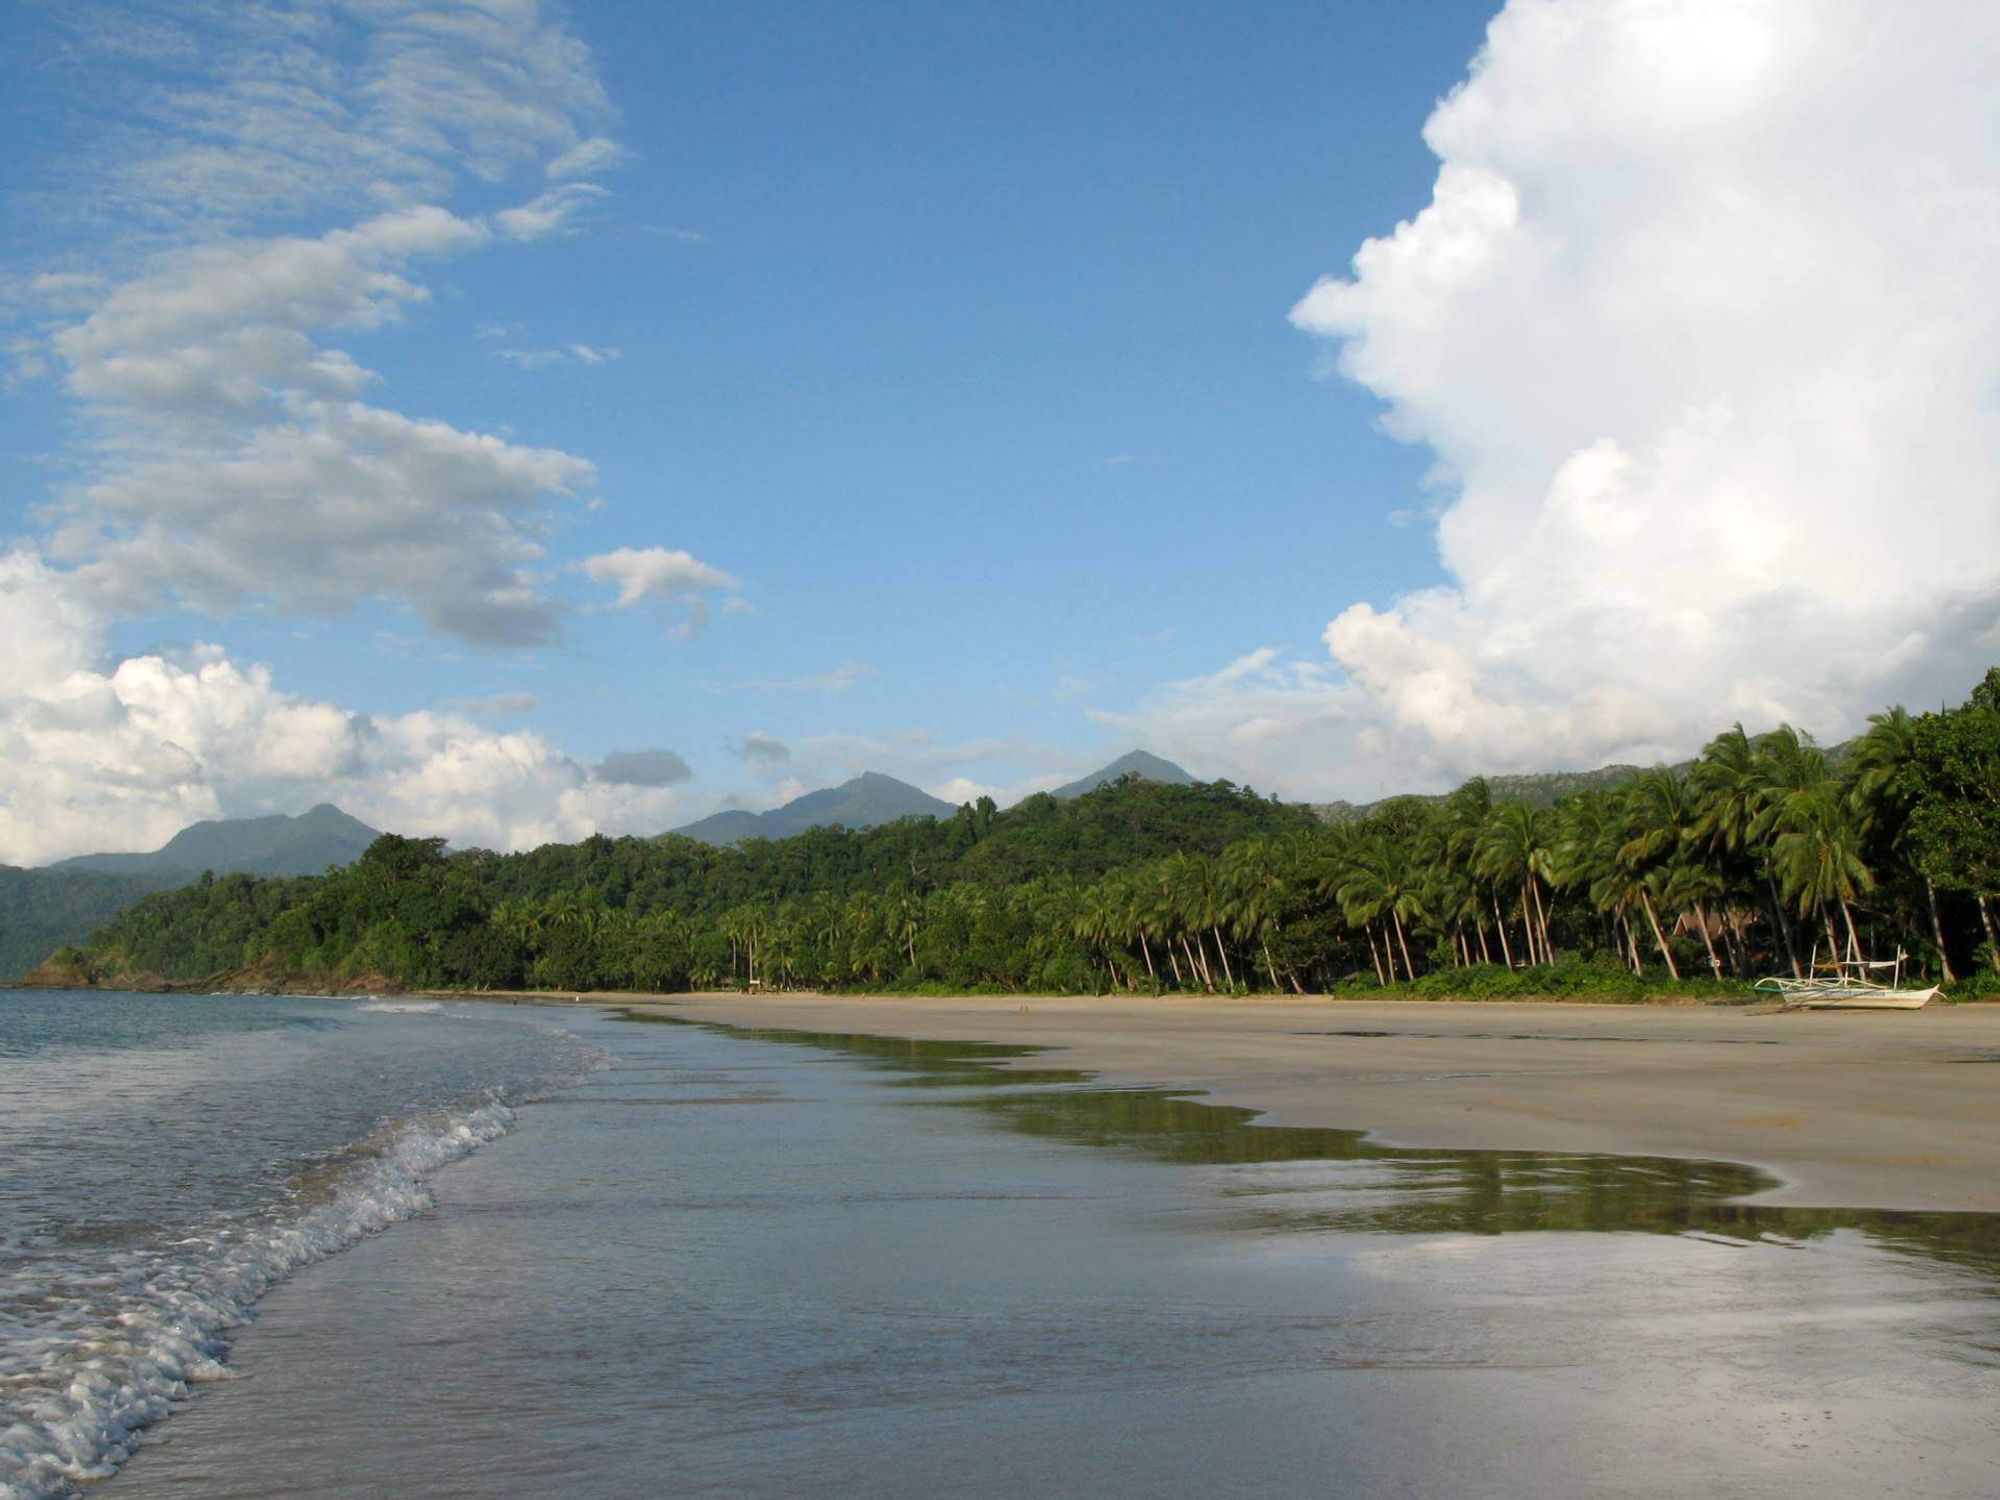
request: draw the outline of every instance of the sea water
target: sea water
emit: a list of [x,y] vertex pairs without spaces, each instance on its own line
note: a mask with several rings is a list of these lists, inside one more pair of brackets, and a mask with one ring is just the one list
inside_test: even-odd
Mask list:
[[[2000,1450],[2000,1240],[1992,1217],[1760,1210],[1730,1203],[1765,1180],[1730,1164],[1546,1154],[1396,1151],[1347,1132],[1277,1129],[1161,1091],[1113,1089],[1019,1049],[636,1023],[584,1008],[541,1012],[612,1061],[539,1103],[516,1103],[509,1133],[428,1178],[431,1206],[274,1286],[228,1354],[235,1374],[179,1408],[106,1489],[115,1500],[194,1496],[1089,1496],[1147,1494],[1398,1496],[1992,1496]],[[433,1068],[500,1019],[352,1018],[351,1027],[403,1027],[396,1056]]]
[[0,1497],[58,1496],[115,1471],[141,1436],[201,1384],[227,1377],[226,1339],[271,1285],[430,1205],[430,1175],[510,1129],[520,1105],[576,1081],[604,1059],[588,1042],[526,1010],[404,1002],[23,992],[0,995]]

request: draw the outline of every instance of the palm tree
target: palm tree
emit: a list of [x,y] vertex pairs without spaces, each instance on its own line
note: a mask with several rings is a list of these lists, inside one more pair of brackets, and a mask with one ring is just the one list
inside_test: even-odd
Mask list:
[[1523,921],[1529,949],[1529,962],[1555,962],[1547,930],[1546,911],[1541,898],[1541,885],[1550,878],[1555,861],[1549,838],[1549,819],[1525,801],[1513,800],[1497,804],[1479,832],[1475,845],[1475,868],[1498,885],[1520,886]]
[[1670,767],[1658,766],[1641,774],[1628,786],[1623,801],[1627,822],[1627,841],[1619,850],[1619,859],[1660,878],[1640,882],[1640,895],[1669,967],[1678,976],[1659,923],[1653,897],[1657,894],[1676,918],[1691,910],[1700,927],[1714,977],[1721,978],[1721,964],[1714,945],[1705,902],[1724,888],[1720,874],[1701,860],[1701,841],[1695,831],[1700,817],[1686,780]]
[[1955,982],[1946,947],[1934,880],[1907,847],[1908,815],[1917,798],[1916,759],[1916,720],[1900,705],[1870,717],[1870,728],[1856,747],[1854,761],[1855,778],[1851,790],[1852,804],[1864,836],[1873,831],[1888,829],[1887,845],[1917,871],[1923,882],[1932,935],[1945,983]]
[[1220,874],[1230,910],[1232,931],[1241,940],[1254,941],[1261,950],[1273,991],[1283,991],[1270,950],[1269,939],[1278,924],[1285,885],[1278,869],[1279,854],[1268,839],[1251,837],[1232,846],[1223,853]]
[[1420,920],[1424,913],[1421,889],[1410,864],[1408,846],[1381,830],[1373,830],[1352,844],[1335,894],[1350,924],[1369,930],[1376,920],[1385,922],[1384,946],[1390,981],[1394,981],[1397,953],[1400,949],[1405,978],[1415,979],[1415,968],[1408,945],[1405,919]]
[[[1489,785],[1483,777],[1476,777],[1461,785],[1445,802],[1441,838],[1443,862],[1462,876],[1467,886],[1464,919],[1472,922],[1480,947],[1482,961],[1490,962],[1485,926],[1488,891],[1482,890],[1477,865],[1478,839],[1491,815],[1493,804]],[[1497,899],[1492,903],[1497,914]]]
[[1823,920],[1831,949],[1836,953],[1842,948],[1831,921],[1831,908],[1837,904],[1844,920],[1850,957],[1861,956],[1851,905],[1876,884],[1862,859],[1860,833],[1846,800],[1831,783],[1789,795],[1776,826],[1774,860],[1782,887],[1792,894],[1802,917],[1817,912]]

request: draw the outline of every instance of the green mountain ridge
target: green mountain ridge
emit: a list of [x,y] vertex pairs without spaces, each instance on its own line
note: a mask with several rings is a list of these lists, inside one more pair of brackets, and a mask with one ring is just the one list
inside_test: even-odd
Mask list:
[[[814,828],[843,827],[857,831],[878,827],[908,817],[950,818],[958,808],[892,776],[868,771],[844,784],[809,792],[777,808],[760,813],[728,808],[672,831],[676,834],[718,847],[730,847],[752,838],[784,839]],[[1049,795],[1067,801],[1128,776],[1168,785],[1195,785],[1197,780],[1180,766],[1141,750],[1134,750],[1083,778],[1054,789]]]
[[[1644,768],[1626,764],[1612,764],[1592,770],[1491,775],[1484,778],[1493,797],[1499,800],[1520,800],[1541,808],[1549,808],[1577,792],[1593,788],[1610,789],[1624,784],[1641,775]],[[1387,803],[1411,800],[1442,805],[1452,794],[1448,792],[1437,793],[1401,793],[1363,804],[1341,800],[1307,805],[1325,823],[1342,823],[1362,820],[1380,811]],[[1691,761],[1674,768],[1684,772]]]
[[207,820],[189,825],[156,851],[100,853],[72,857],[46,867],[47,871],[86,872],[119,875],[181,874],[190,878],[205,871],[273,876],[316,874],[333,864],[345,864],[359,857],[380,833],[332,805],[322,803],[297,816],[278,814],[247,818]]
[[736,809],[722,811],[673,831],[679,835],[717,846],[730,846],[752,838],[782,839],[819,827],[840,826],[855,830],[875,828],[908,817],[949,818],[956,810],[955,806],[895,778],[877,772],[867,772],[843,784],[807,793],[777,808],[759,814]]
[[20,978],[56,948],[81,941],[125,909],[148,895],[188,884],[205,873],[293,876],[323,873],[329,866],[351,864],[378,836],[377,831],[327,803],[300,815],[211,820],[190,825],[156,851],[83,854],[38,869],[0,865],[0,979]]

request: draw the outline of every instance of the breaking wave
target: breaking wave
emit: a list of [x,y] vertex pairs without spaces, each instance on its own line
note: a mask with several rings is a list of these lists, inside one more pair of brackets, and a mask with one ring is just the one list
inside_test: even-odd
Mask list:
[[[305,1165],[282,1198],[268,1208],[142,1245],[118,1249],[88,1269],[23,1266],[0,1291],[0,1435],[0,1500],[53,1500],[112,1474],[132,1453],[145,1429],[165,1416],[204,1382],[226,1379],[227,1330],[244,1322],[263,1293],[286,1277],[433,1205],[429,1179],[437,1170],[507,1133],[517,1114],[496,1090],[479,1103],[392,1125],[332,1157]],[[562,1077],[548,1079],[532,1098],[579,1080],[609,1060],[600,1049],[579,1043]]]

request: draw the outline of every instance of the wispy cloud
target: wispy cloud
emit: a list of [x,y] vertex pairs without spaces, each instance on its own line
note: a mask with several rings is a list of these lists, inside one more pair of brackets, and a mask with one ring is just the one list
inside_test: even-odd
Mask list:
[[[37,205],[71,223],[128,236],[233,233],[309,212],[360,213],[444,197],[462,179],[497,183],[516,167],[539,163],[557,175],[612,165],[618,150],[602,132],[614,116],[589,50],[554,10],[531,1],[480,6],[158,5],[100,0],[86,7],[50,7],[45,18],[66,33],[53,72],[66,73],[89,106],[77,118],[101,123],[83,136],[63,194]],[[139,56],[150,65],[144,75],[121,71],[117,89],[104,89],[104,69]]]
[[594,136],[581,141],[549,162],[545,169],[546,176],[557,179],[584,176],[611,169],[625,160],[629,153],[621,144],[605,136]]
[[753,680],[742,684],[747,688],[758,691],[775,692],[806,692],[835,693],[848,690],[861,680],[875,674],[876,668],[868,662],[849,660],[823,672],[790,678]]
[[574,222],[583,213],[609,196],[607,190],[595,184],[576,182],[565,184],[542,194],[530,202],[499,211],[494,216],[494,223],[501,234],[512,240],[531,241],[560,233],[571,232],[577,227]]
[[533,370],[565,366],[595,367],[620,360],[623,352],[615,347],[573,343],[565,346],[530,349],[507,348],[493,351],[494,357],[521,370]]
[[486,721],[497,721],[528,716],[539,708],[540,700],[536,694],[521,692],[504,692],[484,696],[460,697],[445,700],[444,708]]
[[[54,371],[81,411],[78,480],[57,494],[45,547],[100,607],[121,612],[176,603],[219,614],[249,604],[320,618],[376,598],[410,607],[431,629],[486,646],[522,646],[552,639],[566,605],[544,589],[543,538],[555,507],[588,497],[596,472],[584,458],[400,412],[376,395],[380,380],[337,343],[342,333],[389,328],[424,308],[426,264],[560,231],[605,194],[597,184],[569,180],[492,214],[458,214],[442,202],[470,182],[489,192],[523,167],[610,163],[610,110],[586,48],[535,1],[480,7],[156,6],[106,2],[43,13],[64,35],[50,77],[68,78],[103,127],[83,132],[60,199],[15,201],[57,269],[32,280],[37,332],[8,342],[13,380]],[[575,364],[605,364],[615,352],[577,343],[563,351]]]

